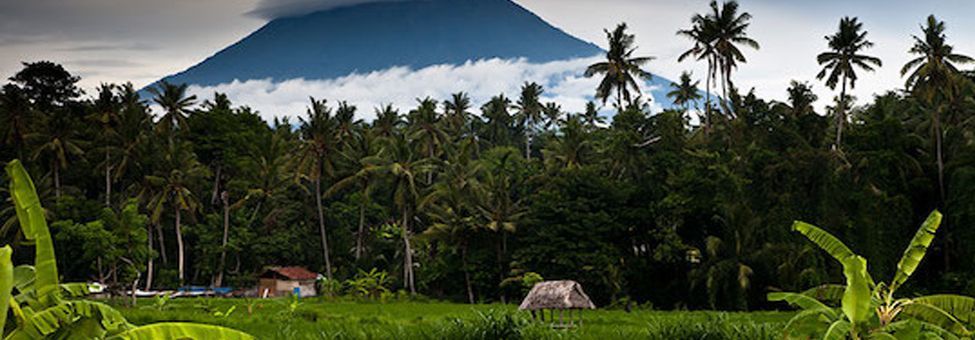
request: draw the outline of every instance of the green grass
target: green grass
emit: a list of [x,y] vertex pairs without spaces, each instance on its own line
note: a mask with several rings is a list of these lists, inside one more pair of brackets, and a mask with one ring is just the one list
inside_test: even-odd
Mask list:
[[[295,305],[288,299],[219,299],[193,298],[172,300],[159,307],[153,299],[140,299],[138,307],[127,307],[115,303],[131,323],[142,324],[164,321],[193,321],[230,327],[250,333],[261,339],[384,339],[389,338],[412,339],[493,339],[497,338],[558,339],[603,339],[620,338],[643,339],[774,339],[780,337],[782,327],[792,314],[783,312],[763,312],[741,313],[642,311],[627,312],[615,310],[585,311],[583,326],[567,330],[553,329],[546,324],[530,321],[528,314],[518,312],[515,305],[472,305],[437,302],[385,302],[328,301],[320,298],[308,298]],[[233,308],[229,316],[220,316]]]

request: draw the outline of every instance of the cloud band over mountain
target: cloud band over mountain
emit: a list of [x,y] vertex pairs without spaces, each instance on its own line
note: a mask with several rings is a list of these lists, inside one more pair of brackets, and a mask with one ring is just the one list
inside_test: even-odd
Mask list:
[[[296,116],[303,115],[308,104],[308,96],[328,99],[331,104],[342,99],[360,108],[356,116],[370,121],[374,116],[373,108],[386,104],[391,104],[404,112],[414,107],[417,98],[430,97],[436,100],[448,99],[450,94],[462,91],[468,93],[472,100],[472,113],[480,114],[479,106],[494,96],[503,93],[514,101],[524,81],[534,81],[546,86],[542,101],[559,103],[566,112],[582,112],[587,99],[591,97],[599,79],[583,77],[582,71],[599,57],[593,57],[534,64],[521,59],[517,60],[492,59],[455,65],[437,65],[415,70],[405,67],[396,67],[385,70],[325,80],[292,79],[278,82],[269,79],[261,80],[236,81],[212,86],[191,86],[189,91],[201,98],[211,98],[214,92],[226,93],[233,102],[258,110],[265,119],[287,116],[294,122]],[[648,85],[643,92],[652,91],[654,111],[659,110],[657,98],[662,98],[661,85]]]

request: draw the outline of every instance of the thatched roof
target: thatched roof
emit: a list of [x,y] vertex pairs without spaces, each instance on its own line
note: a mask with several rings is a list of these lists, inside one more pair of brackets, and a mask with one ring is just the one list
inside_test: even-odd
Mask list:
[[595,306],[583,290],[580,284],[571,280],[563,280],[559,281],[546,281],[536,284],[527,295],[519,307],[520,310],[559,309],[595,309]]

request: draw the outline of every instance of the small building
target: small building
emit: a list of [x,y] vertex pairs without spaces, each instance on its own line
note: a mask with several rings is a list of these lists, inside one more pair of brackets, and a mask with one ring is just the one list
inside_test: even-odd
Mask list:
[[259,297],[268,297],[289,296],[297,293],[299,297],[317,296],[316,281],[320,275],[310,271],[304,267],[291,266],[287,267],[271,267],[264,271],[259,277],[259,283],[257,293]]
[[[530,311],[533,319],[540,318],[541,322],[546,320],[545,311],[549,310],[549,321],[554,326],[559,327],[574,326],[573,311],[577,311],[579,324],[582,325],[582,310],[596,308],[579,283],[571,280],[561,280],[559,281],[544,281],[536,284],[521,303],[518,310],[526,310]],[[563,321],[563,311],[568,311],[568,326]],[[556,309],[558,313],[558,324],[555,324],[555,313]]]

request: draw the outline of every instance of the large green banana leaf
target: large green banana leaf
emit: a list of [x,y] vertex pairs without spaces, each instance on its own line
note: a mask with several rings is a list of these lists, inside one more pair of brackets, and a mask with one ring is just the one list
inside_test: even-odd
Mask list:
[[813,225],[799,221],[793,223],[792,229],[802,234],[841,263],[846,259],[855,255],[843,242],[827,232]]
[[843,320],[837,320],[830,325],[827,329],[823,337],[823,340],[844,340],[850,332],[851,326],[850,322]]
[[808,296],[825,303],[839,303],[846,288],[846,285],[834,284],[824,284],[806,290],[801,292],[802,295]]
[[925,304],[933,306],[951,315],[959,321],[969,325],[975,324],[975,298],[966,296],[946,294],[940,294],[915,298],[911,300],[911,304]]
[[897,271],[891,285],[891,289],[894,290],[906,281],[914,272],[925,255],[929,246],[932,242],[941,223],[942,217],[941,213],[935,209],[926,219],[917,231],[903,255],[897,266]]
[[968,328],[966,324],[948,312],[933,304],[923,303],[909,303],[904,305],[901,314],[905,315],[924,322],[929,323],[964,337],[969,337],[973,334]]
[[132,340],[179,339],[212,339],[235,340],[237,339],[246,340],[256,339],[253,336],[233,329],[203,324],[183,323],[158,323],[130,329],[110,337],[107,339],[118,340]]
[[847,283],[845,291],[842,298],[842,310],[852,324],[857,325],[868,320],[873,315],[872,306],[872,292],[870,288],[871,283],[867,271],[867,262],[862,256],[854,255],[842,262]]
[[62,338],[85,338],[104,337],[105,334],[123,331],[130,327],[122,314],[110,306],[98,302],[82,300],[64,301],[56,305],[34,313],[26,319],[23,326],[17,328],[5,338],[9,340],[26,339],[41,339],[53,337]]
[[19,223],[25,237],[29,240],[33,240],[35,244],[35,277],[34,288],[41,307],[47,307],[52,305],[56,302],[59,291],[58,282],[58,275],[53,244],[44,214],[44,210],[36,193],[35,187],[29,175],[18,160],[12,160],[5,168],[10,180],[10,192],[15,208]]
[[812,297],[800,293],[782,292],[772,292],[767,295],[767,299],[770,301],[784,301],[790,304],[801,308],[804,310],[820,310],[831,318],[833,318],[837,315],[833,309]]
[[12,254],[12,250],[9,246],[0,247],[0,330],[4,329],[13,287],[13,269],[14,267],[11,258]]

